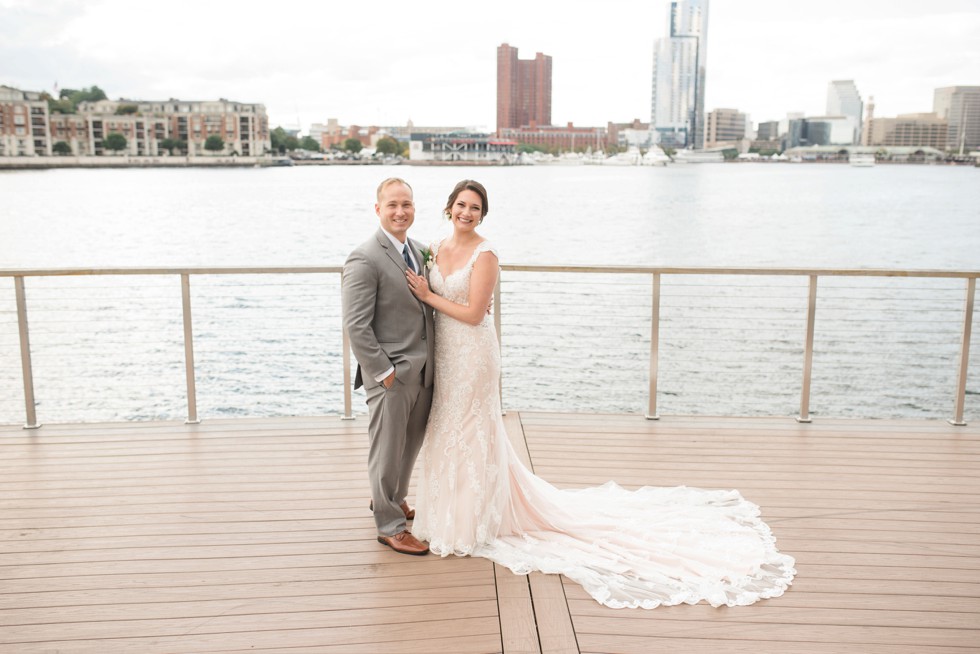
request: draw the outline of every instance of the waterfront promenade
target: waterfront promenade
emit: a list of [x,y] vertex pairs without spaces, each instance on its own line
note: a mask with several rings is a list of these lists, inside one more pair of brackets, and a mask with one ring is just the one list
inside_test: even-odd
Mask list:
[[401,556],[378,544],[367,505],[365,418],[315,417],[211,420],[195,426],[176,422],[50,424],[34,430],[0,426],[0,653],[93,652],[188,653],[193,652],[442,653],[614,652],[963,653],[977,651],[980,630],[980,425],[953,427],[944,421],[818,419],[805,425],[788,418],[665,417],[654,422],[635,415],[510,412],[505,417],[509,435],[536,473],[564,488],[616,481],[626,486],[679,485],[737,489],[760,506],[781,550],[797,558],[798,577],[785,596],[738,609],[683,605],[652,610],[611,610],[597,604],[577,585],[555,576],[517,576],[482,559]]

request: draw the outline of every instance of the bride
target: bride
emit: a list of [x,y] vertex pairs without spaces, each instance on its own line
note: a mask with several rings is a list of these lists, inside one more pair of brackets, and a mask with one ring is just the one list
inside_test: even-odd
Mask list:
[[715,606],[745,605],[782,594],[795,576],[794,559],[777,551],[770,529],[759,517],[759,508],[734,491],[652,487],[628,491],[611,482],[597,488],[559,490],[524,467],[509,442],[501,415],[499,388],[500,356],[492,317],[487,311],[498,274],[498,253],[476,230],[488,212],[487,192],[479,182],[464,179],[451,191],[445,211],[454,233],[432,247],[429,278],[407,272],[409,287],[418,298],[436,310],[435,389],[422,451],[413,533],[438,555],[483,556],[518,573],[559,573],[581,584],[599,603],[616,608],[649,608],[704,600]]

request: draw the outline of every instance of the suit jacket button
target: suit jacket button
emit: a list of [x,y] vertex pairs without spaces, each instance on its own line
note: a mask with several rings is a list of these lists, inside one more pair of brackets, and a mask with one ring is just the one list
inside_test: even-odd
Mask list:
[[426,340],[426,336],[424,335],[422,335],[422,340]]

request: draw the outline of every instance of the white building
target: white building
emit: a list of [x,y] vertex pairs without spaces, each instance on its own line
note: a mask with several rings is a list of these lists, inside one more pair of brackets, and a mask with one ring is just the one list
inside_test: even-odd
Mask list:
[[834,143],[849,144],[861,144],[861,137],[863,114],[863,102],[853,80],[831,81],[828,87],[827,106],[826,112],[828,116],[835,117],[842,116],[850,120],[853,132],[849,139],[842,141],[833,141]]
[[652,87],[651,118],[651,130],[656,133],[658,141],[665,146],[703,148],[705,140],[705,121],[704,102],[709,0],[671,0],[668,5],[668,35],[655,41]]

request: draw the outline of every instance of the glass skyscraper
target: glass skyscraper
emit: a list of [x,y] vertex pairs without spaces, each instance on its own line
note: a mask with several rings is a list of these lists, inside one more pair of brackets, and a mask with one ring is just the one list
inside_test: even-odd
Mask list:
[[830,82],[828,89],[827,104],[827,116],[842,116],[848,118],[852,125],[853,133],[849,143],[858,144],[862,142],[861,137],[864,105],[859,92],[853,80],[840,80]]
[[704,147],[705,123],[704,99],[708,14],[709,0],[673,0],[669,2],[667,35],[655,41],[652,89],[651,126],[661,144],[667,147],[700,149]]

